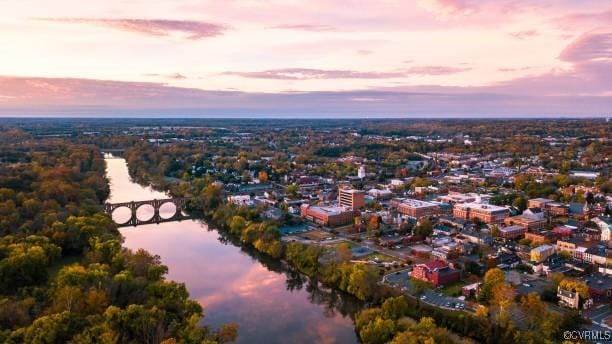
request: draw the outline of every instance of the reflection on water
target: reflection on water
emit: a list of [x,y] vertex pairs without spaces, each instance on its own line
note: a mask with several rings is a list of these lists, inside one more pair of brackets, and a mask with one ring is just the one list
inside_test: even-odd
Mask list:
[[[214,230],[209,230],[207,224],[194,220],[124,228],[121,232],[125,238],[125,246],[133,249],[142,248],[161,256],[163,263],[169,267],[168,278],[185,283],[192,297],[203,305],[207,315],[204,323],[214,325],[230,322],[239,323],[239,343],[357,343],[351,318],[361,305],[352,297],[325,287],[254,250],[238,246],[234,239]],[[107,175],[111,181],[111,202],[117,202],[167,197],[161,193],[130,182],[124,159],[107,159]]]

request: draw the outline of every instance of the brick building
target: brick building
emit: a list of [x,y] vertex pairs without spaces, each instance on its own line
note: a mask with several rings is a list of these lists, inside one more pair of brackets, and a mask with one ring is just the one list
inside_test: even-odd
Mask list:
[[513,226],[510,226],[499,228],[499,232],[498,236],[504,239],[517,239],[523,237],[527,231],[527,228],[523,226],[515,225],[511,225]]
[[508,208],[488,204],[474,203],[464,203],[460,204],[455,204],[453,211],[453,216],[464,219],[472,220],[477,219],[488,224],[499,224],[503,223],[505,218],[509,216],[510,212]]
[[398,213],[412,217],[416,218],[420,218],[426,216],[435,216],[439,214],[440,209],[439,205],[434,203],[422,201],[414,199],[405,199],[397,204],[397,209]]
[[436,260],[425,263],[415,265],[411,273],[411,277],[422,281],[430,283],[435,287],[452,283],[459,280],[461,275],[460,270],[451,269],[447,263],[439,260]]
[[321,225],[333,227],[334,226],[339,226],[348,224],[354,221],[354,218],[357,214],[352,210],[345,207],[333,207],[313,206],[306,204],[302,204],[300,211],[302,217]]
[[536,231],[540,230],[544,228],[546,224],[546,219],[537,218],[525,215],[517,215],[519,216],[508,217],[504,219],[504,224],[509,225],[520,225],[525,227],[529,230]]
[[340,206],[344,206],[349,208],[353,210],[362,209],[365,205],[365,192],[361,190],[350,189],[346,189],[340,188],[338,191],[338,201]]

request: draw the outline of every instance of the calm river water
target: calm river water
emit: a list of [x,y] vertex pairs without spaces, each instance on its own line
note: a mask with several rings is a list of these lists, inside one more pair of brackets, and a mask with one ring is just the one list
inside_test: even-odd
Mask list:
[[[125,239],[124,246],[133,249],[142,248],[161,257],[162,262],[169,267],[168,279],[185,283],[192,299],[196,300],[204,307],[206,316],[202,323],[214,326],[233,321],[239,325],[239,343],[357,343],[357,338],[354,332],[352,317],[361,304],[353,297],[324,287],[285,267],[280,263],[249,249],[242,248],[230,238],[212,229],[200,221],[188,220],[184,221],[122,228],[121,232]],[[110,202],[136,201],[167,197],[162,193],[130,181],[125,159],[110,158],[106,160],[111,189]],[[151,209],[139,209],[138,216],[144,220],[152,215]],[[123,223],[126,215],[119,208],[112,216]],[[172,213],[173,209],[162,209],[161,215]]]

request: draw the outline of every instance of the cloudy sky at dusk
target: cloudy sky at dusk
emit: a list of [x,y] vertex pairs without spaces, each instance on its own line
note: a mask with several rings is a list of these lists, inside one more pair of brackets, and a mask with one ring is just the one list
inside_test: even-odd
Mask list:
[[114,0],[96,1],[58,0],[51,1],[0,0],[0,116],[60,115],[259,116],[530,116],[547,115],[612,116],[612,1],[573,0],[511,1],[465,0],[384,0],[378,1],[328,0]]

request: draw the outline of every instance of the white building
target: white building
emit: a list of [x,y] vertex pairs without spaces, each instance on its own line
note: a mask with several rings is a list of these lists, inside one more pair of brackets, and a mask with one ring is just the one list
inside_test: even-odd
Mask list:
[[612,227],[612,218],[608,216],[607,217],[601,216],[594,218],[591,221],[595,223],[597,225],[601,232],[601,240],[604,241],[610,241],[611,237]]
[[366,170],[364,165],[360,165],[358,169],[358,176],[360,179],[364,179],[366,176]]

